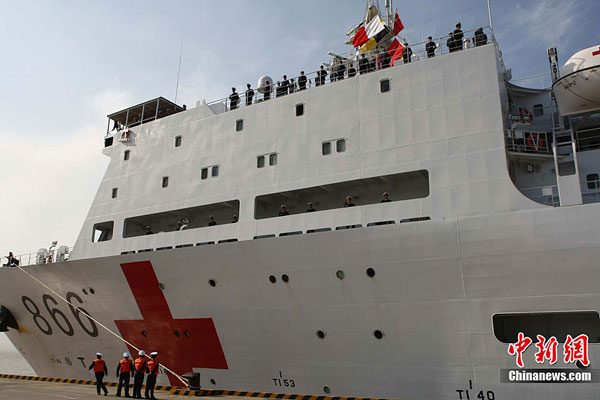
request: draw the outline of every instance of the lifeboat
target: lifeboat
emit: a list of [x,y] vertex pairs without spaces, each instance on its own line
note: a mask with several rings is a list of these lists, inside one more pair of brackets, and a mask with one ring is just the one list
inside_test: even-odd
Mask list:
[[561,115],[565,116],[596,111],[600,111],[600,45],[596,45],[582,50],[574,54],[565,64],[561,69],[561,78],[557,80],[553,83],[553,89]]

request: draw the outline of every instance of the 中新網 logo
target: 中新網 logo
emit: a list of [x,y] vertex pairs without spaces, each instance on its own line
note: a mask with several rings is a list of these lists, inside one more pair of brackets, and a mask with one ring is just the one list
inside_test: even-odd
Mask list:
[[[574,338],[570,335],[566,335],[566,339],[562,347],[562,358],[565,363],[574,363],[578,361],[584,366],[589,366],[588,349],[588,335],[582,334]],[[558,351],[559,343],[554,335],[548,339],[541,335],[536,335],[537,341],[535,344],[537,351],[535,354],[535,361],[541,365],[547,360],[551,366],[558,361]],[[519,332],[517,342],[509,344],[507,351],[508,354],[516,357],[516,365],[521,368],[524,368],[523,354],[528,347],[533,343],[532,339]]]

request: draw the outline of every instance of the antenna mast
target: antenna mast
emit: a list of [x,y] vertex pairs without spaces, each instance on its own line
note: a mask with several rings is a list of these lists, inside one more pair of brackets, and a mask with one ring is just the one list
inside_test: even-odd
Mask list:
[[492,17],[490,1],[491,0],[487,0],[488,10],[489,18],[490,28],[492,32],[492,36],[493,34],[493,26]]
[[179,82],[180,78],[180,73],[182,56],[183,46],[183,39],[182,37],[180,52],[179,63],[177,79],[175,97],[175,101],[173,102],[177,103],[178,89]]

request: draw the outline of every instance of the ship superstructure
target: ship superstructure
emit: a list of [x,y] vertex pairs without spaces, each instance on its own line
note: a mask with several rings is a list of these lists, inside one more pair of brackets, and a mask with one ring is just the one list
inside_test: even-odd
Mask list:
[[[544,333],[564,341],[565,334],[586,333],[595,344],[600,336],[597,256],[600,245],[596,134],[599,128],[597,110],[563,119],[550,91],[512,86],[491,31],[489,43],[450,53],[442,51],[382,69],[374,52],[375,70],[316,87],[314,73],[305,89],[266,100],[263,90],[252,103],[235,109],[226,100],[185,109],[161,97],[110,115],[103,152],[112,159],[68,261],[48,263],[44,251],[37,259],[41,265],[1,270],[0,302],[14,320],[2,319],[10,338],[39,375],[89,379],[85,363],[99,347],[110,364],[124,351],[136,350],[99,326],[96,320],[138,348],[160,351],[162,363],[178,374],[199,371],[201,387],[278,393],[411,399],[432,398],[479,398],[588,399],[598,395],[598,385],[500,384],[500,370],[515,366],[507,348],[520,331]],[[597,347],[589,347],[592,367],[600,360]],[[335,56],[332,65],[352,62],[350,57]],[[178,383],[174,376],[162,373],[159,381]],[[533,352],[527,352],[524,361],[534,366]],[[384,191],[392,201],[382,202]],[[345,207],[349,195],[354,207]],[[555,367],[573,367],[561,361]],[[308,202],[316,211],[307,213]]]

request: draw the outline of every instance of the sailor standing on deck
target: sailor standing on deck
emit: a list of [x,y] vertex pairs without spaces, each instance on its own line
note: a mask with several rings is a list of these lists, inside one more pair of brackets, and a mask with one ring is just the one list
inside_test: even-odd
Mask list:
[[104,396],[107,396],[108,392],[104,383],[103,382],[103,377],[108,374],[108,371],[104,360],[102,360],[102,353],[96,353],[97,358],[92,362],[88,369],[91,370],[93,369],[95,374],[96,380],[97,394],[100,395],[101,388],[104,392]]
[[159,371],[159,363],[157,359],[158,353],[153,351],[151,354],[152,360],[148,361],[146,371],[148,375],[146,383],[145,395],[146,399],[150,399],[154,400],[156,399],[154,395],[154,389]]
[[146,354],[144,350],[139,350],[139,357],[135,361],[134,365],[135,373],[134,377],[133,398],[142,398],[141,393],[142,385],[143,387],[144,376],[147,366],[147,362],[145,356]]
[[118,380],[118,387],[116,395],[117,397],[121,397],[121,390],[123,386],[125,389],[125,397],[129,399],[129,388],[130,376],[133,377],[134,369],[133,361],[131,360],[128,352],[123,353],[124,358],[119,361],[117,368],[116,373]]

